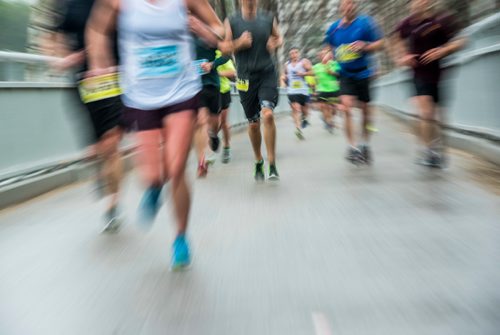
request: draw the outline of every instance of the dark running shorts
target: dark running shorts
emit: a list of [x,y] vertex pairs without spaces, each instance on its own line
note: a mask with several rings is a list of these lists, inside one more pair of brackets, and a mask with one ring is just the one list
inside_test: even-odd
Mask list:
[[115,128],[124,126],[123,112],[124,108],[120,96],[118,96],[109,98],[92,102],[85,104],[86,107],[89,112],[95,136],[95,140],[100,140],[105,133]]
[[221,110],[224,110],[229,108],[232,100],[231,99],[231,92],[225,92],[227,93],[222,93],[220,94],[221,98]]
[[199,105],[199,94],[194,96],[194,97],[183,102],[153,110],[142,110],[129,107],[125,107],[124,112],[124,118],[127,128],[131,130],[140,131],[159,129],[163,128],[163,119],[169,115],[188,110],[198,111]]
[[200,103],[199,101],[200,108],[207,108],[210,114],[215,115],[220,114],[221,110],[221,101],[220,88],[215,86],[203,86],[202,90],[200,94]]
[[251,122],[259,121],[260,117],[261,106],[264,101],[275,107],[277,106],[279,97],[278,88],[278,82],[277,75],[273,67],[267,70],[250,74],[248,79],[246,78],[239,78],[249,80],[249,84],[248,91],[239,91],[240,98],[242,106],[245,112],[246,118]]
[[292,103],[297,103],[301,105],[302,106],[304,106],[310,102],[310,100],[309,96],[301,94],[290,94],[292,95],[288,95],[289,102]]
[[359,101],[367,103],[371,101],[370,90],[370,78],[362,79],[357,79],[349,77],[344,76],[340,78],[340,95],[355,96]]
[[415,90],[414,92],[414,96],[431,96],[436,104],[440,102],[440,94],[439,83],[426,81],[419,78],[414,78],[414,86]]
[[321,102],[335,103],[338,102],[339,93],[338,91],[336,92],[318,92],[318,101]]

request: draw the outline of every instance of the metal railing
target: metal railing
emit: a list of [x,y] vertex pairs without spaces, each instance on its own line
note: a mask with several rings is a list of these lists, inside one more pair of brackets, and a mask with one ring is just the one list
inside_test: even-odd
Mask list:
[[70,76],[68,73],[59,73],[51,68],[50,64],[53,62],[58,60],[60,58],[19,52],[0,51],[0,82],[29,82],[34,83],[47,82],[68,83]]

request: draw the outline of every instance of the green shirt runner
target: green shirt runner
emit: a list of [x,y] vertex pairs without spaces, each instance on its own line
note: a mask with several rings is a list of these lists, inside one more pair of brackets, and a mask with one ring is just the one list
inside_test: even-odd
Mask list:
[[328,73],[328,69],[333,72],[339,73],[340,67],[338,63],[334,61],[330,61],[326,64],[320,63],[314,65],[313,69],[316,79],[316,91],[325,93],[336,92],[340,90],[338,79],[334,76]]

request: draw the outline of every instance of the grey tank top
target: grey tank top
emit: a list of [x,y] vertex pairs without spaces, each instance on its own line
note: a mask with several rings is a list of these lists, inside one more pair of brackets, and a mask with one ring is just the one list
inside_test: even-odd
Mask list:
[[273,23],[274,19],[272,15],[263,11],[259,11],[255,19],[251,21],[245,21],[240,13],[232,16],[229,20],[234,40],[238,38],[246,31],[249,31],[252,35],[253,40],[252,47],[248,49],[239,51],[235,53],[236,65],[239,77],[249,76],[250,74],[274,69],[274,65],[271,54],[267,51],[267,42],[272,33]]

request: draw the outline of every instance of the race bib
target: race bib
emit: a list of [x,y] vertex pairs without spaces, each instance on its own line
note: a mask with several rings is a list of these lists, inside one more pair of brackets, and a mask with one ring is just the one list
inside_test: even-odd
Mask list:
[[292,83],[291,87],[295,89],[298,89],[303,88],[303,82],[301,81],[292,81]]
[[175,45],[170,45],[168,46],[151,46],[139,48],[136,51],[136,55],[138,59],[138,65],[139,69],[138,78],[142,79],[168,77],[174,77],[179,75],[182,69],[180,61],[179,48]]
[[81,99],[84,103],[88,103],[106,99],[109,98],[118,96],[122,94],[119,84],[119,77],[118,73],[113,73],[84,79],[80,81],[78,86]]
[[239,91],[246,92],[249,90],[249,80],[238,79],[236,83],[236,87]]
[[343,44],[336,48],[335,52],[336,60],[343,63],[348,62],[354,61],[362,57],[362,53],[354,52],[350,50],[350,45],[348,44]]

